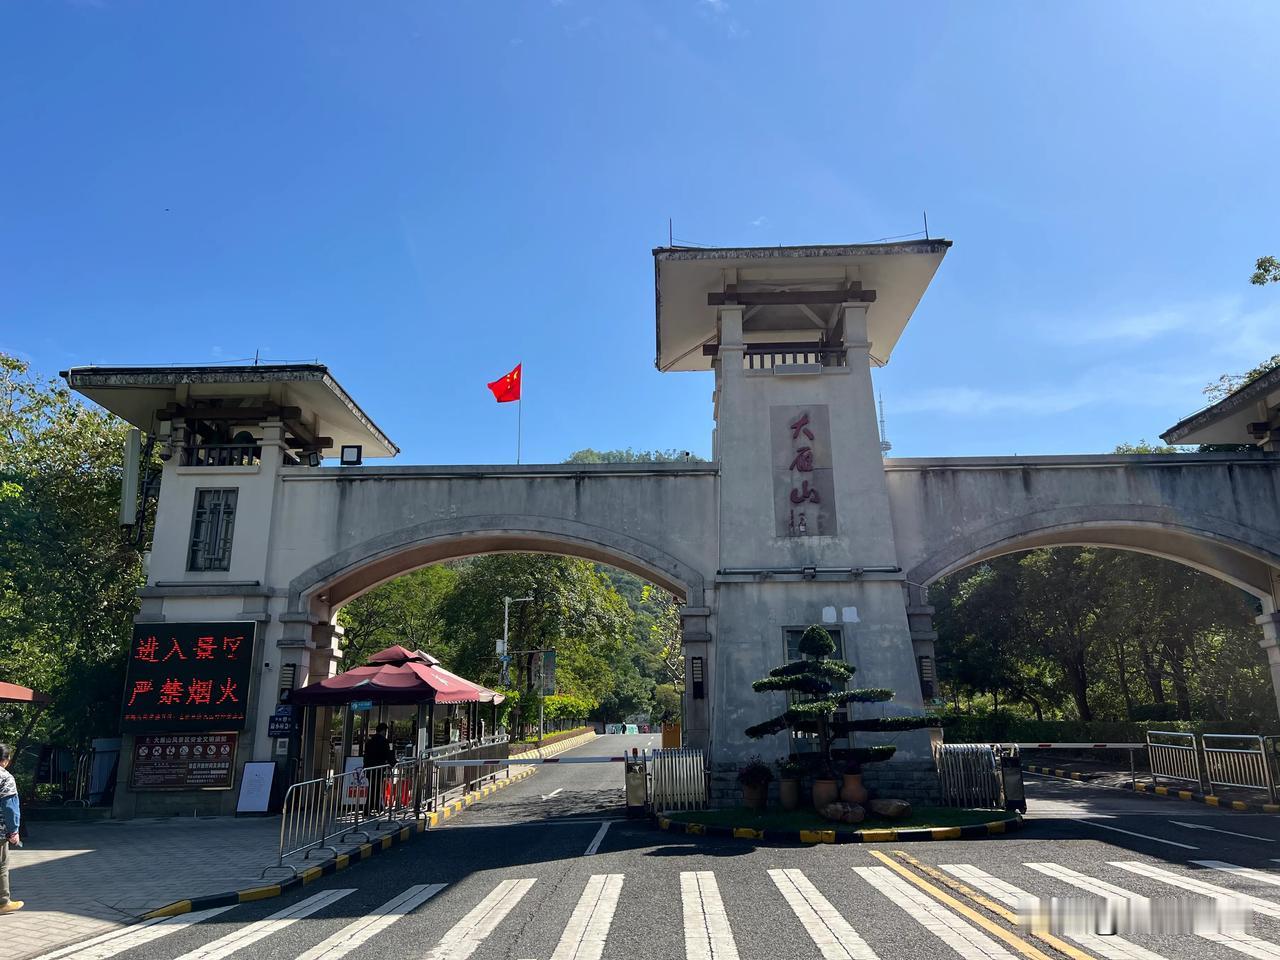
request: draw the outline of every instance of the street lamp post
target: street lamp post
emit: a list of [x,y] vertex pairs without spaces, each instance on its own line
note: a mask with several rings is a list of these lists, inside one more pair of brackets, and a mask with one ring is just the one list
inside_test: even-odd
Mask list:
[[512,603],[533,601],[533,597],[513,598],[504,596],[504,616],[502,637],[498,647],[498,655],[500,663],[500,670],[501,682],[504,687],[508,686],[510,681],[509,674],[508,636],[509,620],[509,608]]

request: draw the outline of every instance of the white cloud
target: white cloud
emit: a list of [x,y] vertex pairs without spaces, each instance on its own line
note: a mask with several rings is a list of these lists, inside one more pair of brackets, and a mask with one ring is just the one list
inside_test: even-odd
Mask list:
[[768,217],[762,215],[750,221],[750,226],[758,228],[768,224]]
[[1160,409],[1183,409],[1196,399],[1206,380],[1197,372],[1150,369],[1143,370],[1109,365],[1092,369],[1059,383],[1005,389],[967,386],[937,387],[908,392],[895,398],[891,405],[896,413],[939,413],[968,416],[1015,412],[1036,415],[1061,414],[1098,406],[1150,407]]

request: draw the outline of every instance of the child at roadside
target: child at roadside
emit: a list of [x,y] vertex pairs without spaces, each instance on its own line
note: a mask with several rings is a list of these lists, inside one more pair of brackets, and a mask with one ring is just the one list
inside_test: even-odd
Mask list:
[[8,851],[10,846],[21,846],[19,833],[20,821],[20,808],[17,785],[15,779],[8,769],[12,761],[12,749],[6,744],[0,743],[0,829],[4,830],[0,841],[0,914],[13,913],[23,908],[25,902],[10,898]]

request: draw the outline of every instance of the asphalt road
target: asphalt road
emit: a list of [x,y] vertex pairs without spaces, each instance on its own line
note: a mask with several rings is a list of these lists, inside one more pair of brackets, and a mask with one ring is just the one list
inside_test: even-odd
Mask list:
[[[1280,957],[1280,848],[1280,818],[1237,813],[1028,776],[1029,819],[1023,832],[990,840],[796,848],[668,834],[622,817],[621,764],[546,766],[536,775],[476,805],[442,828],[287,896],[233,907],[206,918],[177,918],[48,955],[52,957],[209,960],[232,956],[269,960],[336,960],[340,956],[445,960],[588,960],[592,958],[795,960],[802,958],[1129,958]],[[1219,890],[1249,894],[1257,911],[1247,937],[1138,934],[1048,943],[1020,933],[998,913],[1022,891],[1038,896],[1185,897],[1211,906]],[[607,737],[563,756],[617,754],[633,746],[656,745],[656,737]],[[995,911],[943,884],[944,865],[989,899]],[[922,866],[905,862],[894,853],[901,850]]]

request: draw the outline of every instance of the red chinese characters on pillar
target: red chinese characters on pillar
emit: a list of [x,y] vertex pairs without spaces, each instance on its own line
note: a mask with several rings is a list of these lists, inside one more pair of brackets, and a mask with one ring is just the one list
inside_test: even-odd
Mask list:
[[[811,426],[810,412],[806,411],[787,425],[791,432],[792,444],[803,444],[793,448],[793,457],[788,469],[793,474],[811,474],[815,468],[814,449],[812,445],[816,438]],[[789,498],[791,505],[821,504],[820,494],[809,478],[793,476]],[[805,512],[791,509],[788,527],[789,536],[803,536],[810,534],[808,517]],[[804,440],[808,440],[810,444],[804,444]]]

